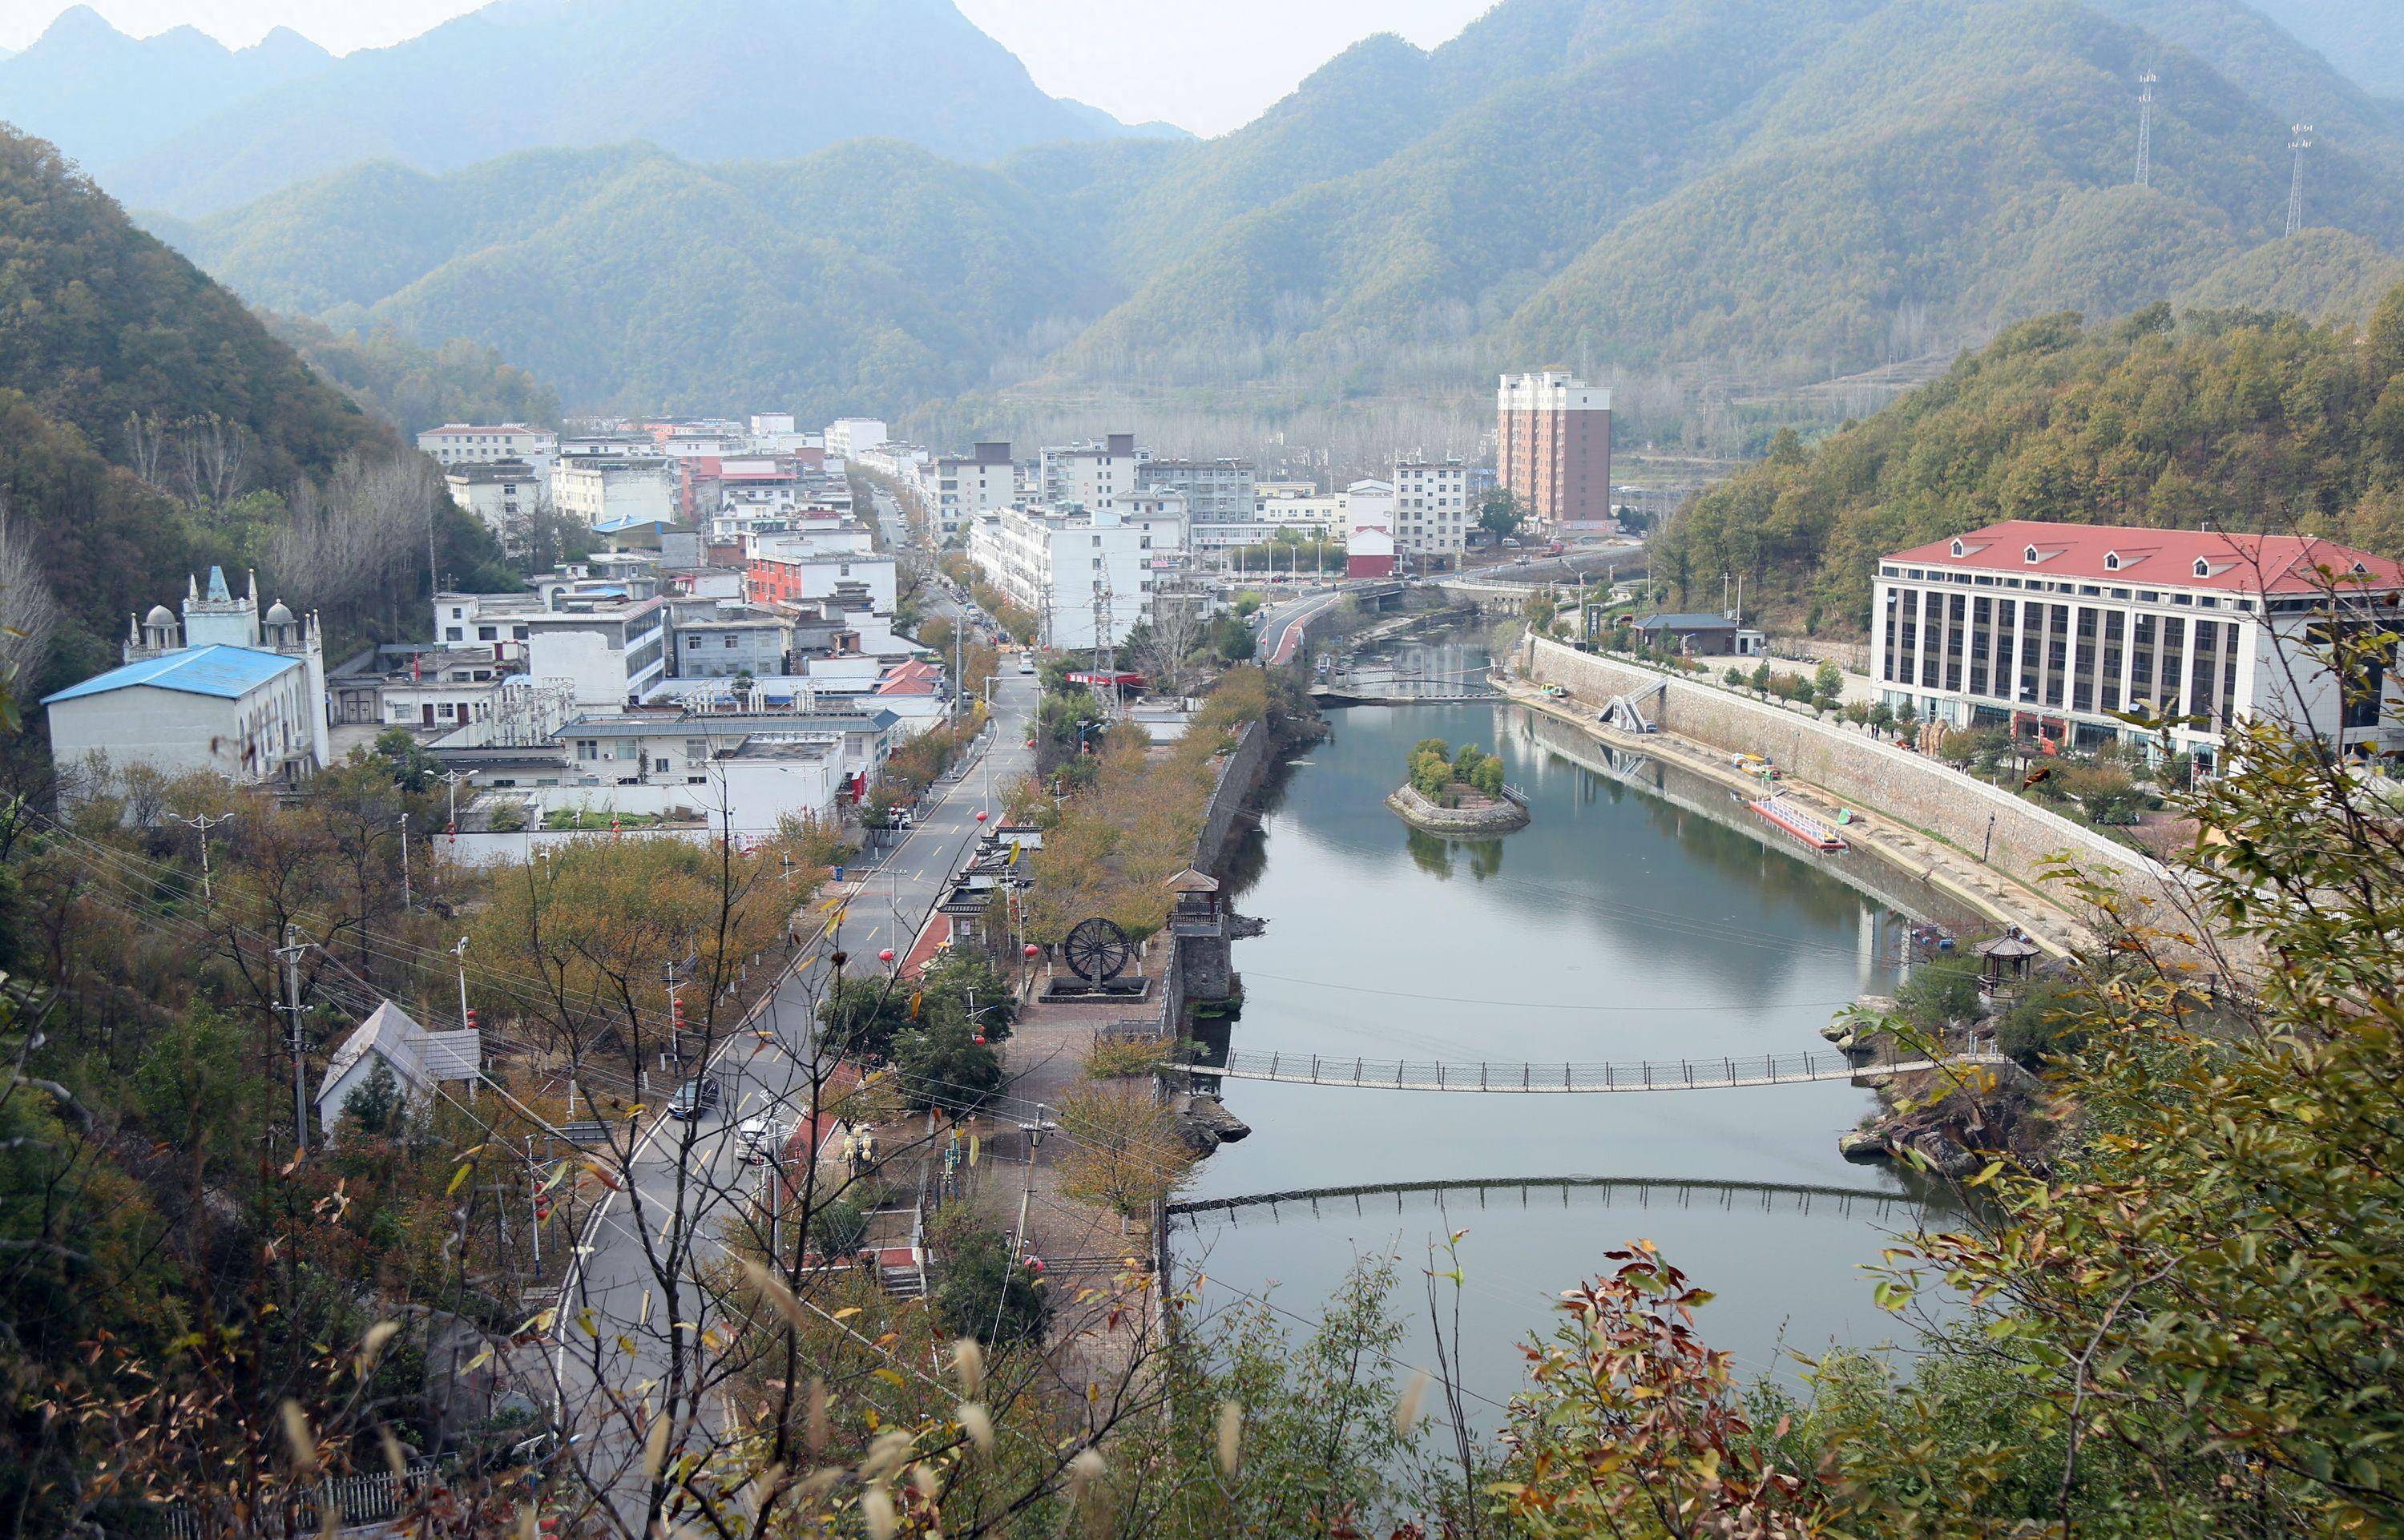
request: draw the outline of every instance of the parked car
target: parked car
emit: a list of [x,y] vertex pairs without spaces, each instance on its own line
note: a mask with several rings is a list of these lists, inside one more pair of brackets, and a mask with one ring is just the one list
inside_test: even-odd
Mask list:
[[1015,671],[1021,675],[1033,675],[1038,671],[1032,654],[1027,652],[1021,652]]
[[718,1105],[720,1098],[720,1088],[716,1080],[706,1075],[686,1080],[678,1086],[667,1107],[668,1115],[682,1119],[699,1119]]

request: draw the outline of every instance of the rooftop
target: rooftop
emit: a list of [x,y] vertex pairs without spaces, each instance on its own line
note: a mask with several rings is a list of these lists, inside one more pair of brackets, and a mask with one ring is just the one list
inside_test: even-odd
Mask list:
[[1661,613],[1646,617],[1634,623],[1638,629],[1664,629],[1688,631],[1737,629],[1737,622],[1724,615],[1704,613]]
[[289,671],[304,666],[296,656],[221,644],[177,651],[122,665],[43,698],[44,706],[131,688],[147,687],[233,700]]
[[2311,537],[2073,525],[2017,520],[2006,521],[1885,557],[1888,562],[1917,562],[1985,571],[2241,593],[2310,593],[2332,585],[2404,584],[2404,567],[2359,550]]

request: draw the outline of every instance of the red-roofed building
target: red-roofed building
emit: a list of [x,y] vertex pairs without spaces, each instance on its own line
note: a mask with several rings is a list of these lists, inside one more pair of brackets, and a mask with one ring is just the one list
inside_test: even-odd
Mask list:
[[2156,736],[2119,719],[2131,711],[2201,720],[2172,728],[2172,739],[2208,771],[2216,763],[2226,724],[2258,714],[2332,738],[2357,754],[2404,752],[2404,699],[2387,668],[2348,696],[2311,648],[2331,624],[2395,626],[2404,610],[2404,567],[2333,542],[2307,538],[2007,521],[1884,557],[1875,579],[1871,669],[1886,705],[1963,727],[2004,725],[2087,748],[2116,738],[2152,743]]

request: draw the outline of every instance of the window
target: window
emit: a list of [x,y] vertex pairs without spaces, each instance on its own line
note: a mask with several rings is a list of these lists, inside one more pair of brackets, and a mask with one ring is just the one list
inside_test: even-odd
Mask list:
[[659,757],[654,759],[653,765],[654,773],[665,775],[669,768],[669,761],[664,757]]
[[464,628],[457,626],[446,627],[445,639],[452,641],[459,641],[464,640]]
[[2106,554],[2104,565],[2107,569],[2117,571],[2121,567],[2121,561],[2117,552],[2111,552]]
[[2034,565],[2039,559],[2037,550],[2033,544],[2024,549],[2023,557],[2024,563],[2028,565]]
[[702,644],[703,637],[693,635],[687,635],[686,643],[688,651],[698,650]]
[[2210,565],[2205,559],[2198,558],[2195,562],[2193,567],[2194,575],[2199,578],[2205,578],[2210,576]]
[[577,740],[575,746],[576,756],[579,761],[591,762],[598,759],[598,746],[596,740]]
[[497,639],[497,630],[496,626],[480,625],[478,629],[478,639],[484,641],[492,641]]
[[1960,539],[1956,539],[1950,542],[1950,553],[1953,557],[1959,558],[1964,554],[1964,544]]

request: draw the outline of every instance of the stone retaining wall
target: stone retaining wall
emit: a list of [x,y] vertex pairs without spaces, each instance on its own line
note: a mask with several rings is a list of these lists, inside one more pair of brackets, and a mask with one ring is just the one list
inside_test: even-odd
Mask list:
[[1386,798],[1387,806],[1406,821],[1426,832],[1442,834],[1479,835],[1505,833],[1525,827],[1530,819],[1525,808],[1508,800],[1475,807],[1446,807],[1424,795],[1412,786],[1405,785]]
[[1223,856],[1235,819],[1259,785],[1267,764],[1273,733],[1264,722],[1249,722],[1239,730],[1234,749],[1222,763],[1211,794],[1204,824],[1196,839],[1190,864],[1195,870],[1212,872]]
[[1837,797],[1919,827],[1976,856],[1991,845],[1987,863],[2026,884],[2042,885],[2054,869],[2048,861],[2065,854],[2089,872],[2148,892],[2175,878],[2145,855],[1989,784],[1853,729],[1619,658],[1580,651],[1567,644],[1531,636],[1522,655],[1530,679],[1561,685],[1591,710],[1614,697],[1670,681],[1642,709],[1656,726],[1713,749],[1767,755],[1786,771]]

